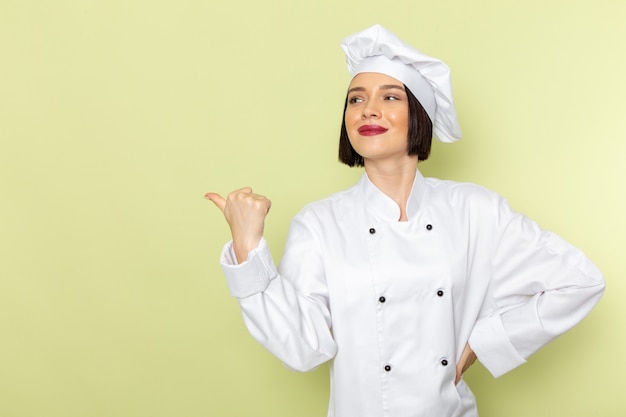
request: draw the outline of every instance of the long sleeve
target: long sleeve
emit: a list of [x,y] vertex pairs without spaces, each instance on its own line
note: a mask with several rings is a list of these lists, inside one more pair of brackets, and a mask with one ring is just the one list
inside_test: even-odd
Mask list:
[[526,217],[511,210],[504,199],[500,198],[496,215],[495,236],[491,264],[491,280],[486,298],[489,314],[477,321],[469,341],[479,359],[494,376],[498,377],[525,362],[527,358],[543,346],[581,321],[598,302],[605,288],[603,276],[596,266],[579,250],[553,233],[540,229],[536,223]]
[[331,359],[335,355],[337,348],[331,334],[331,318],[328,301],[328,290],[326,285],[323,260],[321,258],[319,242],[314,231],[314,222],[305,222],[306,213],[295,217],[291,226],[281,269],[282,275],[276,268],[266,243],[263,239],[257,248],[250,253],[247,261],[234,266],[228,243],[222,253],[221,263],[232,295],[238,299],[245,323],[252,336],[283,362],[286,366],[299,371],[308,371]]

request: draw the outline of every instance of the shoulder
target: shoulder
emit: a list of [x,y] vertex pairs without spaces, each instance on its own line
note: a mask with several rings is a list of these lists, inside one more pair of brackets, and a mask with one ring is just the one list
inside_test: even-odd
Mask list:
[[481,208],[485,209],[490,208],[495,209],[506,201],[501,195],[483,186],[477,184],[466,182],[460,182],[449,180],[443,180],[435,178],[426,178],[426,182],[430,199],[433,203],[440,202],[448,204],[452,207]]
[[329,216],[334,217],[341,216],[342,213],[348,213],[355,208],[355,207],[362,198],[362,196],[359,190],[358,184],[355,185],[347,189],[332,194],[322,199],[309,203],[302,208],[296,217],[315,218],[327,219]]
[[341,224],[352,218],[358,209],[363,207],[363,196],[358,182],[351,187],[332,194],[322,199],[308,203],[294,216],[291,222],[292,227],[296,227],[299,225],[319,231],[325,227]]

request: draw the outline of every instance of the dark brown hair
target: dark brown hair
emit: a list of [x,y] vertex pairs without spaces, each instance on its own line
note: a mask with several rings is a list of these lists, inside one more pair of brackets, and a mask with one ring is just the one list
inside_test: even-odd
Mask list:
[[[418,155],[418,160],[423,161],[427,159],[430,152],[432,140],[432,123],[427,113],[412,92],[405,85],[404,87],[408,98],[409,116],[409,122],[407,144],[407,155]],[[339,141],[339,161],[351,167],[358,166],[364,166],[364,162],[363,157],[356,152],[350,143],[345,124],[345,115],[348,102],[348,98],[346,95]]]

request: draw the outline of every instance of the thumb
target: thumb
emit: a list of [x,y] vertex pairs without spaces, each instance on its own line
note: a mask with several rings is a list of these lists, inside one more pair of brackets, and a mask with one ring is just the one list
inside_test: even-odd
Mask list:
[[224,212],[226,201],[222,196],[216,193],[208,192],[210,193],[205,194],[205,198],[206,198],[210,200],[223,212]]

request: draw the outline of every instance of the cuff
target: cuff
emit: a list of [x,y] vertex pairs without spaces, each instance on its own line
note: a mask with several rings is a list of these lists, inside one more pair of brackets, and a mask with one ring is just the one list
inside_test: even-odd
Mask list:
[[232,241],[226,244],[222,251],[220,262],[223,271],[225,275],[230,292],[233,297],[240,298],[245,298],[265,290],[269,284],[270,281],[278,275],[275,265],[265,239],[263,237],[256,248],[249,252],[247,260],[238,265],[236,263],[232,248]]
[[489,371],[496,378],[527,362],[518,352],[512,344],[507,334],[499,315],[494,315],[477,321],[469,339],[469,344],[476,354],[478,359]]

